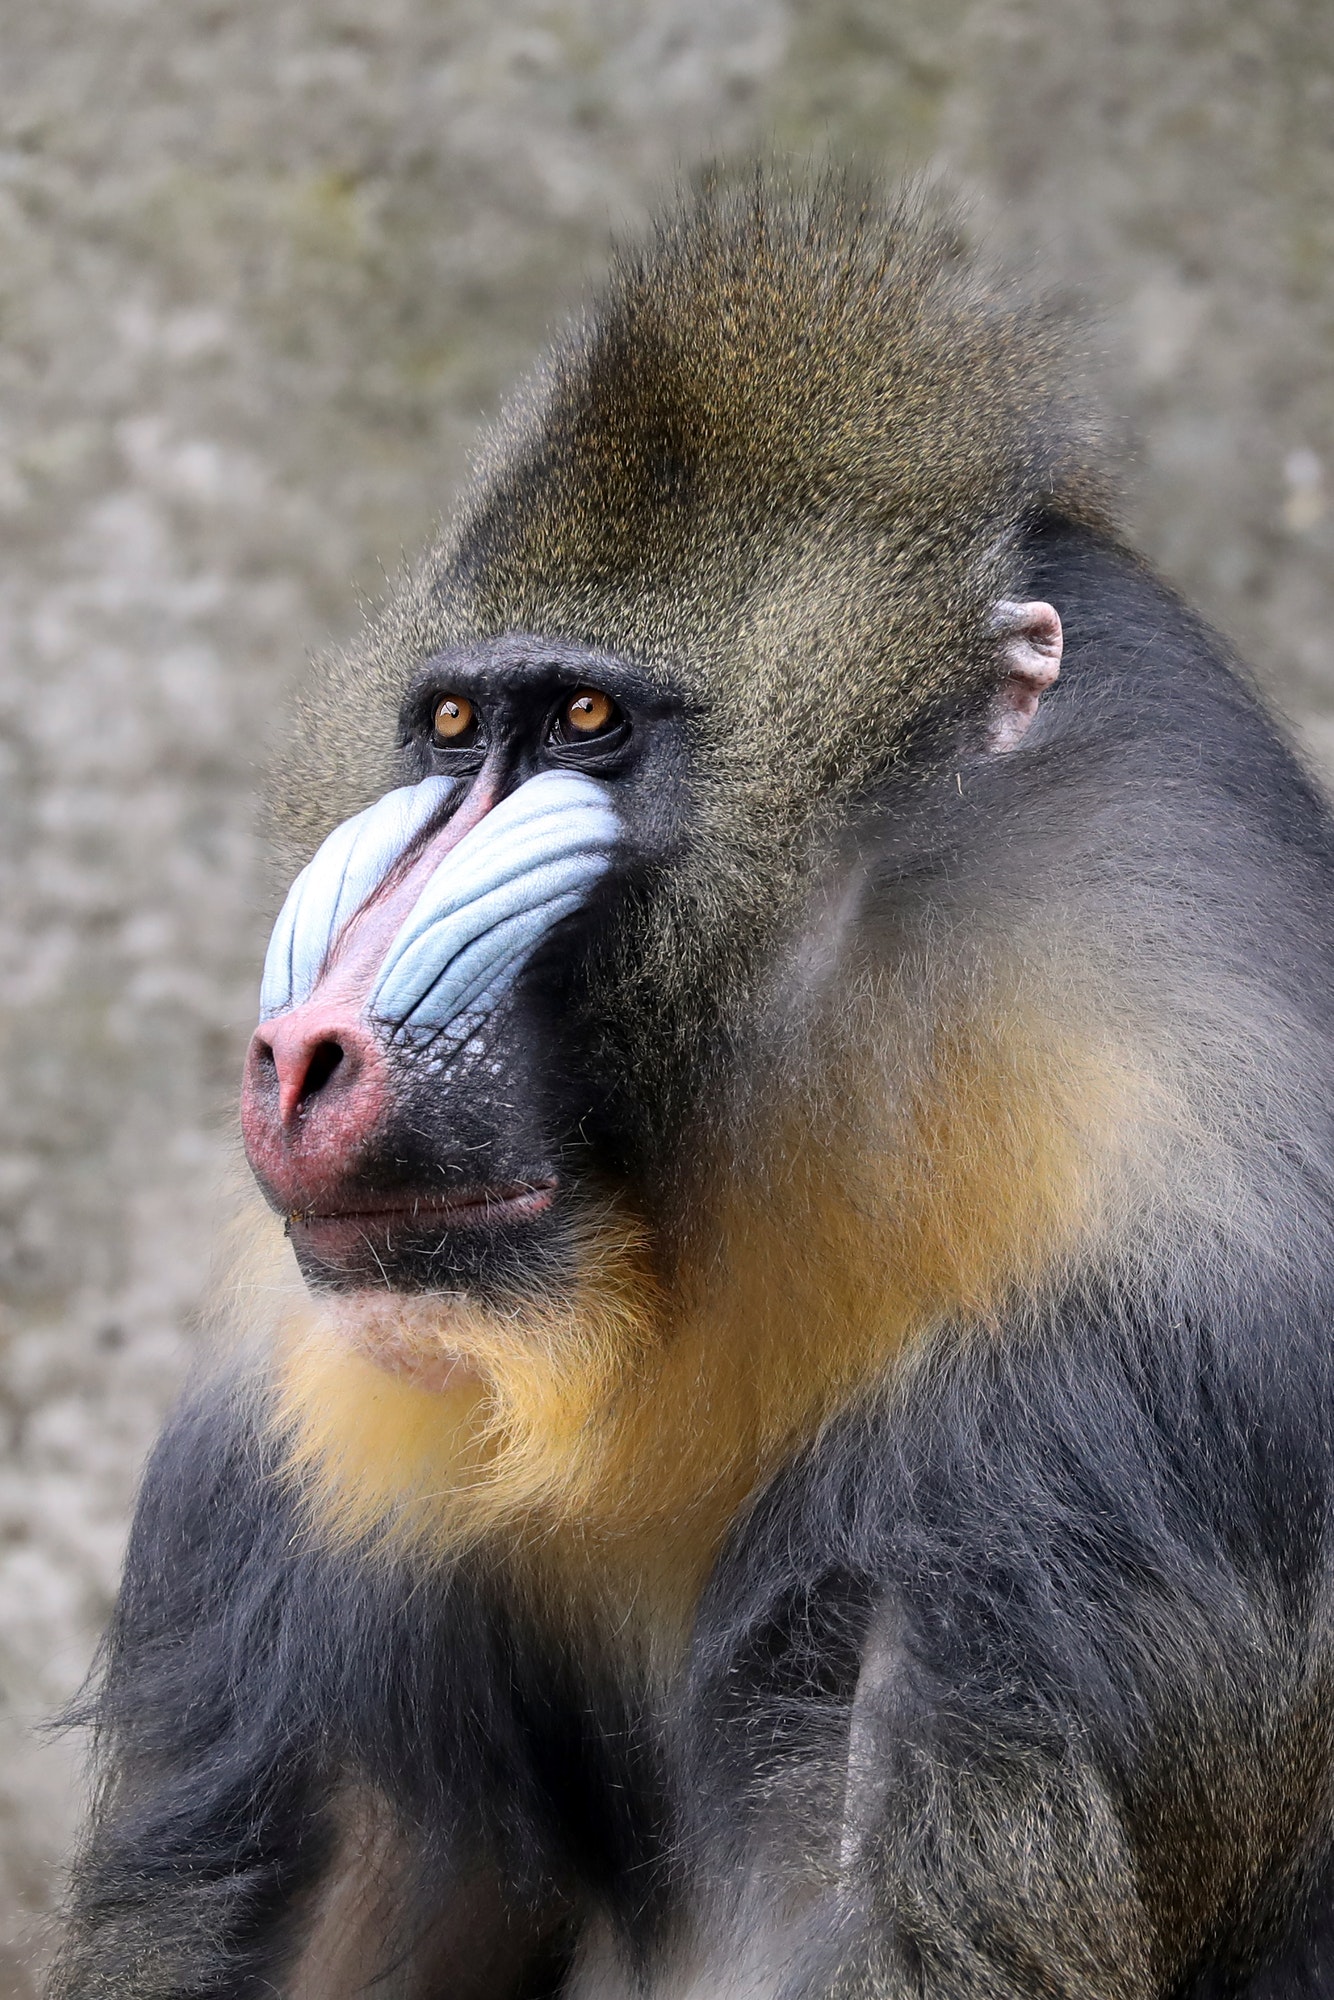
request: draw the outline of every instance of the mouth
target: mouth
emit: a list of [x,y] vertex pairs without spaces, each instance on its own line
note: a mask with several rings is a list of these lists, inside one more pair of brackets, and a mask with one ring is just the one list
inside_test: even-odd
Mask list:
[[356,1206],[292,1212],[287,1217],[287,1230],[292,1239],[312,1249],[330,1250],[363,1241],[389,1242],[397,1236],[416,1238],[439,1231],[494,1228],[538,1216],[550,1208],[557,1188],[555,1180],[484,1186],[440,1196],[360,1201]]

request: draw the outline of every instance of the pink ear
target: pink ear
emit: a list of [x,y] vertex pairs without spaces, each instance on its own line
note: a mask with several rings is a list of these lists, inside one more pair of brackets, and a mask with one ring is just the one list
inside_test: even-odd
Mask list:
[[1001,654],[1007,672],[993,702],[988,736],[989,746],[995,752],[1011,751],[1022,741],[1037,713],[1040,697],[1058,679],[1063,646],[1061,617],[1052,605],[1040,599],[1022,603],[1002,599],[992,608],[992,629],[1002,638]]

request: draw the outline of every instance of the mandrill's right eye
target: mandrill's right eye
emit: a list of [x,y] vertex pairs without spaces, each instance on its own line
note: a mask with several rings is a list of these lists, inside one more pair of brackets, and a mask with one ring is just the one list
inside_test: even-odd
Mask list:
[[433,714],[433,736],[437,744],[455,748],[467,747],[476,739],[478,726],[477,715],[473,704],[464,696],[447,692],[437,700]]

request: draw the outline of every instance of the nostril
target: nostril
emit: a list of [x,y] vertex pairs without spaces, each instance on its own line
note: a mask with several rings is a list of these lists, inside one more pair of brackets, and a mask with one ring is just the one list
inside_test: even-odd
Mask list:
[[298,1104],[303,1104],[322,1090],[344,1060],[344,1047],[334,1039],[324,1039],[317,1043],[311,1053],[297,1097]]
[[243,1119],[255,1135],[265,1126],[284,1144],[311,1144],[311,1131],[336,1113],[344,1122],[354,1115],[352,1107],[379,1064],[374,1044],[358,1021],[326,1005],[313,1020],[314,1009],[295,1009],[257,1031],[251,1043],[242,1102]]
[[363,1022],[348,1007],[319,1003],[294,1010],[265,1024],[253,1037],[241,1099],[241,1125],[249,1161],[274,1208],[288,1214],[345,1199],[350,1176],[382,1122],[390,1100],[390,1079],[385,1055]]

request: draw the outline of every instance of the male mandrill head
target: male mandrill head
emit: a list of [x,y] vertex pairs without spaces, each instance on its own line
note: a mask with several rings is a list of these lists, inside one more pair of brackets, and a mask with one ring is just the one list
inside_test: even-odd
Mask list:
[[442,1537],[521,1518],[619,1530],[733,1508],[770,1461],[881,1372],[908,1338],[948,1319],[981,1323],[1106,1220],[1111,1169],[1139,1083],[1123,1053],[1082,1034],[1074,982],[1024,933],[1034,831],[996,773],[1041,755],[1037,705],[1061,666],[1061,618],[1026,586],[1027,538],[1038,517],[1099,518],[1088,440],[1065,410],[1048,319],[982,286],[949,229],[909,205],[885,214],[839,193],[774,199],[707,195],[616,269],[599,309],[556,347],[498,425],[452,536],[381,622],[365,658],[327,666],[306,691],[277,809],[295,853],[310,853],[273,932],[243,1094],[246,1150],[317,1300],[281,1369],[280,1416],[326,1519],[363,1531],[398,1520]]

